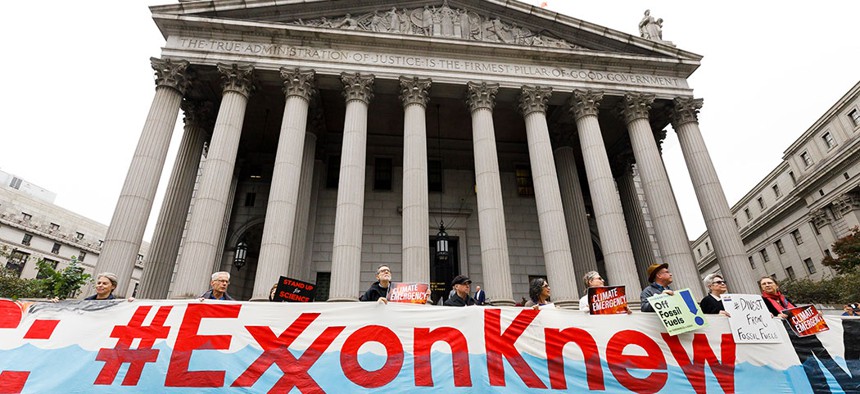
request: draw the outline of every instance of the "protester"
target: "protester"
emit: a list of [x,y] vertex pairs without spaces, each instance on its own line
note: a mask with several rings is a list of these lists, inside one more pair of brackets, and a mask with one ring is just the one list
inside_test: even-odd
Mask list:
[[520,307],[525,305],[527,301],[528,300],[524,297],[521,297],[521,299],[517,304],[516,302],[515,306],[520,306]]
[[210,285],[210,289],[208,290],[200,296],[201,300],[209,299],[222,300],[235,300],[226,292],[229,285],[230,276],[229,272],[223,271],[212,273]]
[[455,292],[455,294],[447,299],[444,303],[445,306],[451,306],[458,307],[476,305],[475,301],[470,294],[470,290],[471,280],[464,275],[457,275],[452,281],[452,286]]
[[96,294],[85,298],[85,300],[112,300],[116,298],[113,293],[117,286],[118,282],[117,276],[113,273],[107,272],[102,272],[96,276],[97,280],[95,286]]
[[477,287],[476,285],[476,290],[474,298],[476,303],[476,305],[484,305],[486,298],[485,292],[480,288],[482,287],[478,285]]
[[[591,303],[587,300],[588,294],[587,289],[593,287],[601,287],[606,285],[604,280],[597,271],[588,271],[583,277],[583,283],[586,287],[585,294],[579,301],[579,310],[589,312]],[[633,312],[627,306],[627,313],[630,314]]]
[[529,296],[530,300],[525,303],[524,307],[529,307],[535,309],[539,309],[550,306],[554,306],[550,299],[551,291],[549,284],[544,278],[536,278],[530,283],[529,292]]
[[668,268],[668,263],[656,263],[650,265],[647,270],[648,278],[650,285],[644,288],[640,294],[641,306],[641,311],[646,312],[654,312],[654,308],[650,304],[647,299],[652,296],[659,294],[673,295],[674,293],[669,287],[673,280],[672,274]]
[[729,316],[729,313],[725,311],[725,308],[721,298],[721,295],[727,292],[727,284],[720,274],[713,273],[708,275],[704,278],[703,283],[709,292],[700,302],[700,306],[704,314],[719,314],[725,316]]
[[277,291],[278,283],[275,283],[270,290],[269,297],[268,295],[268,300],[271,302],[275,302],[275,296],[277,293]]
[[367,302],[375,301],[386,304],[388,303],[387,296],[388,290],[392,276],[390,269],[387,265],[383,264],[383,265],[378,266],[376,275],[377,281],[373,283],[367,291],[359,299],[360,301]]
[[775,279],[768,276],[764,276],[759,281],[759,285],[761,289],[763,298],[768,309],[774,317],[786,318],[788,316],[782,313],[783,310],[796,307],[796,306],[779,291],[779,286]]
[[858,304],[845,304],[843,308],[843,312],[842,316],[860,316],[860,310],[858,310],[857,305]]

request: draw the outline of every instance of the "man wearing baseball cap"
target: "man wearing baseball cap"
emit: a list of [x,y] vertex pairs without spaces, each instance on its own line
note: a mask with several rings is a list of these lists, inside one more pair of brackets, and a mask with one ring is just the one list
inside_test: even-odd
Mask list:
[[649,266],[647,270],[648,278],[650,285],[643,289],[640,296],[642,312],[656,312],[647,299],[652,296],[659,294],[673,295],[673,291],[669,287],[673,280],[672,275],[668,268],[668,263],[656,263]]
[[453,306],[458,307],[476,305],[475,301],[470,294],[471,293],[470,288],[471,281],[466,275],[457,275],[452,282],[452,286],[455,291],[454,295],[448,298],[444,303],[445,306]]

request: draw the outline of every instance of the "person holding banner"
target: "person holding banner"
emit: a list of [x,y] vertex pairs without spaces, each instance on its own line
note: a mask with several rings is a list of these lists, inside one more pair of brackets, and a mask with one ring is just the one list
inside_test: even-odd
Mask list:
[[727,285],[722,276],[716,273],[713,273],[706,276],[703,283],[710,293],[706,295],[699,304],[704,314],[719,314],[725,316],[729,316],[728,312],[726,312],[721,297],[721,295],[727,292]]
[[[96,294],[85,298],[85,300],[112,300],[116,298],[112,293],[116,289],[118,280],[115,274],[108,272],[104,272],[97,275],[97,280],[95,286]],[[129,299],[130,302],[133,299]]]
[[786,309],[794,308],[796,306],[780,292],[778,283],[772,278],[766,275],[759,280],[759,285],[762,291],[762,296],[768,309],[774,317],[786,318],[788,316],[781,312]]
[[646,312],[655,312],[653,306],[649,303],[648,298],[658,294],[662,294],[673,295],[674,293],[669,287],[673,280],[672,274],[668,268],[668,263],[656,263],[650,265],[647,270],[648,277],[650,285],[644,288],[640,294],[641,306],[641,311]]
[[[579,310],[581,311],[590,312],[591,303],[588,299],[588,288],[597,287],[602,287],[606,285],[604,280],[597,271],[588,271],[583,277],[583,282],[586,288],[585,295],[580,299],[579,304]],[[631,314],[633,312],[627,306],[626,309],[627,314]]]
[[229,285],[230,276],[229,272],[223,271],[212,273],[210,285],[211,288],[204,293],[199,298],[201,301],[206,299],[225,300],[233,301],[234,299],[226,292]]
[[386,297],[392,276],[390,269],[387,265],[383,264],[383,265],[378,266],[376,275],[377,281],[373,283],[367,291],[359,299],[359,301],[366,302],[373,302],[373,301],[387,304],[388,301]]
[[457,275],[452,281],[452,286],[455,292],[455,294],[446,300],[443,305],[456,307],[476,305],[475,301],[470,294],[470,290],[471,280],[464,275]]
[[543,278],[536,278],[530,283],[529,292],[529,296],[530,300],[525,303],[524,307],[529,307],[533,309],[541,309],[544,307],[554,306],[550,299],[551,290],[547,281]]

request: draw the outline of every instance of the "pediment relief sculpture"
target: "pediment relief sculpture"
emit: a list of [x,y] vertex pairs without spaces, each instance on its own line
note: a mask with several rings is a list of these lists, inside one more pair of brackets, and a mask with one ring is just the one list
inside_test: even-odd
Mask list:
[[525,27],[502,21],[497,17],[486,16],[464,9],[452,9],[446,0],[438,7],[432,6],[410,9],[400,9],[394,8],[376,11],[355,16],[349,14],[336,18],[323,17],[309,20],[297,19],[286,23],[292,24],[326,28],[438,37],[539,47],[578,49],[583,49],[562,39],[542,33],[536,33]]

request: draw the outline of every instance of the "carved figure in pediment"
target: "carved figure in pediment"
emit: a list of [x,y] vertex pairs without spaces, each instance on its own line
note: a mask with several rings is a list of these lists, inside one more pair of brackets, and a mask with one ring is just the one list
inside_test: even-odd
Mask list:
[[351,17],[351,16],[348,12],[343,19],[337,22],[332,23],[331,27],[336,28],[343,28],[349,30],[355,30],[359,28],[359,24],[357,20]]
[[371,31],[378,32],[385,32],[389,31],[389,27],[387,26],[387,22],[383,19],[384,18],[377,13],[379,12],[374,12],[371,18],[369,27]]
[[389,32],[400,32],[401,26],[400,16],[397,12],[397,9],[393,7],[386,15],[386,18],[388,22]]
[[441,30],[441,35],[448,37],[456,35],[454,29],[456,14],[452,9],[448,7],[447,1],[444,1],[442,6],[439,10],[437,14],[439,17],[439,23]]

